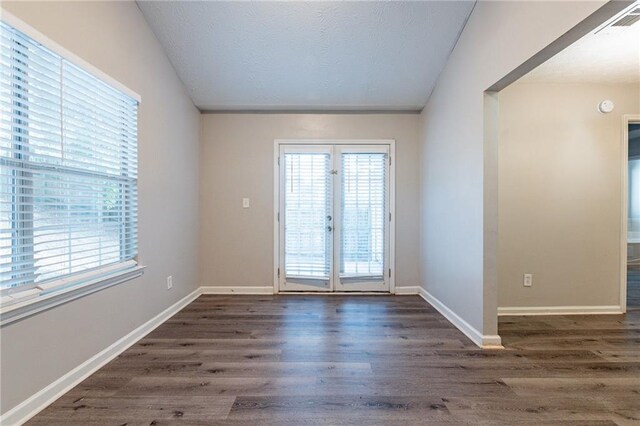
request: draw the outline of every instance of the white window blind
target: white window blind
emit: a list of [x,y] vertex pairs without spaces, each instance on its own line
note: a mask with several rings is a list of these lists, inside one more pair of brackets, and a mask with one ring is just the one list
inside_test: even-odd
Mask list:
[[330,155],[321,153],[288,153],[284,155],[285,179],[285,265],[286,277],[317,279],[330,279],[331,234],[328,230],[330,223],[331,206]]
[[2,21],[0,29],[0,106],[2,116],[0,126],[0,290],[10,293],[133,259],[137,254],[137,101],[76,66]]
[[387,222],[385,211],[386,201],[386,175],[387,155],[383,153],[343,153],[341,160],[341,193],[342,197],[341,216],[340,276],[347,278],[375,278],[382,279],[384,271],[385,226]]

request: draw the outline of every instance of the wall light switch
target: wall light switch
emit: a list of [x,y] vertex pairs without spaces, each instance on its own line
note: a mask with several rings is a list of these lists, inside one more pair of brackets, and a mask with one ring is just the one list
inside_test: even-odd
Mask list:
[[523,282],[523,286],[526,287],[531,287],[532,285],[533,279],[533,275],[531,274],[524,274]]
[[168,290],[172,289],[172,276],[167,276],[166,280],[167,284],[167,288]]
[[245,208],[245,209],[250,207],[250,199],[248,198],[243,198],[242,201],[242,207]]

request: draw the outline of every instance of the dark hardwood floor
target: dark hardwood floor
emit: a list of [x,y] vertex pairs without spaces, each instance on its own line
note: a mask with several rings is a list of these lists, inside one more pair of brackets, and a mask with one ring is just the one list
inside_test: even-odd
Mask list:
[[511,425],[623,425],[640,424],[640,311],[614,316],[501,317],[500,328],[505,350],[480,350],[418,296],[203,296],[32,419],[29,425],[343,425],[424,425],[428,424]]

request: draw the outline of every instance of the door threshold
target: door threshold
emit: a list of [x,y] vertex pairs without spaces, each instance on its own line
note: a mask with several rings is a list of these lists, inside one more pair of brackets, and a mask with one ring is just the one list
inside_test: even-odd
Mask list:
[[389,291],[372,292],[372,291],[365,292],[361,291],[352,291],[330,292],[308,291],[280,291],[276,294],[283,295],[317,295],[321,296],[344,295],[377,295],[381,296],[388,295],[395,295]]

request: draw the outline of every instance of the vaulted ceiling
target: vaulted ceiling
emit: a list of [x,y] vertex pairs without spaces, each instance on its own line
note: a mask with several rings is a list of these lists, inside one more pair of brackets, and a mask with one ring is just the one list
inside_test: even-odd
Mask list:
[[418,110],[424,106],[475,3],[469,1],[377,2],[246,2],[137,1],[140,9],[163,46],[196,105],[203,110]]

